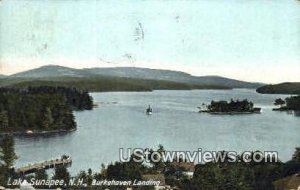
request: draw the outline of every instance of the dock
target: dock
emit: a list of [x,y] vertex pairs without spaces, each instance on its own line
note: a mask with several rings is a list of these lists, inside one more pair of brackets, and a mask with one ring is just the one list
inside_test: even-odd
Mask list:
[[72,162],[72,160],[70,156],[63,155],[62,157],[57,159],[46,161],[39,163],[30,164],[26,166],[14,169],[17,174],[24,175],[30,174],[42,169],[49,169],[54,168],[61,165],[70,166]]

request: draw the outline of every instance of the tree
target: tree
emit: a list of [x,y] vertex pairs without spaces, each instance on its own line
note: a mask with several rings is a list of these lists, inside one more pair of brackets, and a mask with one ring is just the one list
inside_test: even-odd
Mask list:
[[292,160],[296,162],[300,162],[300,147],[297,147],[293,155]]
[[59,166],[55,168],[55,173],[53,177],[54,180],[63,180],[65,185],[69,184],[70,179],[70,175],[68,171],[67,172],[67,168],[63,165]]
[[[40,180],[47,180],[48,178],[48,176],[45,169],[42,169],[37,171],[36,170],[34,178]],[[42,185],[40,186],[36,186],[36,188],[43,189],[48,187]]]
[[300,96],[292,96],[290,97],[289,97],[285,99],[286,101],[286,105],[289,109],[294,110],[300,110]]
[[35,179],[39,179],[43,180],[44,178],[44,180],[48,179],[48,176],[45,169],[40,169],[42,170],[37,170],[39,171],[35,172]]
[[100,172],[101,176],[102,176],[106,177],[107,175],[107,171],[105,166],[102,162],[101,167],[101,171]]
[[285,104],[287,103],[283,100],[284,99],[279,98],[275,100],[274,105],[277,105],[275,106],[279,105],[281,107]]
[[91,185],[93,180],[92,170],[90,169],[88,169],[87,183],[89,185]]
[[14,173],[11,167],[13,166],[15,161],[17,158],[14,148],[14,141],[12,136],[6,135],[5,135],[1,141],[0,139],[0,185],[6,184],[8,179],[9,178],[14,177],[15,174]]
[[9,124],[8,116],[7,111],[1,111],[0,114],[0,128],[5,130],[6,129],[8,128]]
[[10,135],[5,135],[1,143],[0,144],[0,160],[4,166],[4,167],[8,169],[12,167],[17,158],[18,158],[15,152],[14,145],[14,140],[12,136]]
[[44,121],[43,119],[43,126],[41,126],[45,129],[51,128],[51,127],[53,123],[53,118],[51,109],[48,107],[47,107],[44,113],[44,119],[43,117]]
[[75,180],[78,184],[79,180],[82,180],[82,183],[87,184],[88,179],[87,176],[86,172],[84,171],[80,171],[80,172],[75,178]]
[[107,170],[107,177],[108,179],[123,180],[142,179],[143,167],[140,163],[134,162],[132,159],[128,162],[116,162],[113,164],[108,165]]
[[158,162],[152,163],[154,164],[154,168],[155,168],[159,171],[163,171],[165,167],[165,163],[163,162],[162,157],[165,153],[165,149],[164,149],[163,145],[159,144],[158,147],[157,152],[159,153],[160,157],[160,161]]
[[73,114],[73,110],[79,110],[92,109],[93,105],[92,99],[87,92],[80,91],[74,88],[54,87],[41,86],[39,87],[29,87],[25,89],[21,88],[0,88],[0,132],[5,132],[9,131],[18,132],[22,132],[30,130],[41,130],[45,131],[52,130],[70,130],[76,128],[76,122]]
[[1,166],[0,164],[0,186],[6,184],[7,182],[7,177],[6,172],[7,172],[2,164]]

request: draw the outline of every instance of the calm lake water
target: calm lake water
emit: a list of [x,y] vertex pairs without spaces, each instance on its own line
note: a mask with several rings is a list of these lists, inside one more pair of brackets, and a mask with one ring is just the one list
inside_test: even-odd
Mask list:
[[[199,148],[206,150],[229,150],[241,152],[247,150],[278,151],[281,160],[286,161],[291,158],[295,147],[300,145],[299,133],[300,129],[300,118],[290,114],[272,111],[274,98],[287,97],[282,95],[264,95],[256,93],[255,90],[243,89],[236,89],[232,90],[203,90],[181,91],[171,90],[147,92],[120,92],[92,93],[95,102],[99,103],[99,107],[91,111],[74,112],[78,126],[78,131],[65,134],[53,135],[49,137],[16,137],[16,150],[19,157],[16,165],[20,166],[37,161],[47,160],[58,157],[63,154],[70,154],[73,159],[73,164],[70,170],[73,174],[88,168],[99,171],[101,163],[107,164],[119,159],[119,148],[137,148],[156,147],[160,143],[168,150],[184,150],[195,151]],[[231,98],[238,99],[248,99],[254,102],[256,106],[263,108],[263,114],[239,115],[211,115],[204,113],[198,113],[197,107],[204,103],[208,103],[212,100],[230,100]],[[153,107],[153,115],[147,116],[144,111],[149,104]]]

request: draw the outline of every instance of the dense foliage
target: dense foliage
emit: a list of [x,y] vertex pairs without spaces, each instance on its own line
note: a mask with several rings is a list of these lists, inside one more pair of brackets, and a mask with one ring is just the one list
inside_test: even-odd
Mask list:
[[190,183],[184,184],[184,186],[188,185],[191,187],[188,189],[203,190],[216,190],[214,189],[223,190],[230,190],[234,189],[239,190],[269,190],[274,189],[272,182],[280,178],[283,163],[263,163],[265,162],[257,163],[247,163],[241,162],[231,163],[211,162],[213,163],[200,164],[196,166],[196,170],[193,179],[188,182]]
[[293,96],[285,99],[287,108],[293,110],[300,110],[300,96]]
[[[89,187],[89,189],[104,189],[108,186],[91,186],[93,180],[127,180],[142,179],[142,175],[149,174],[165,175],[165,180],[168,185],[182,189],[197,190],[274,190],[274,181],[300,172],[300,148],[297,148],[290,161],[285,163],[280,162],[271,162],[264,159],[260,162],[245,162],[242,160],[238,160],[235,162],[228,162],[230,161],[220,162],[214,161],[203,164],[199,164],[195,166],[194,176],[190,179],[180,172],[169,163],[160,164],[160,162],[156,163],[146,164],[134,162],[132,158],[127,162],[119,162],[111,163],[106,168],[103,164],[100,171],[94,172],[90,169],[87,171],[82,171],[74,177],[71,177],[66,167],[60,166],[56,168],[54,174],[51,178],[56,179],[63,180],[67,182],[72,180],[74,184],[85,184],[85,186],[74,186],[70,187],[66,186],[62,188],[81,189],[84,187]],[[33,175],[25,176],[28,182],[31,178],[40,179],[49,179],[49,177],[44,170],[39,170]],[[4,179],[7,180],[7,177],[3,175],[3,170],[0,170],[0,185]],[[142,186],[140,187],[136,187],[133,189],[154,189],[150,186]],[[155,151],[163,154],[164,148],[161,146]],[[124,189],[124,187],[112,186],[108,189]],[[10,147],[12,153],[13,151],[14,153],[13,144],[5,144]],[[16,177],[11,172],[8,176]],[[48,188],[50,187],[40,186],[40,188]],[[224,150],[221,154],[227,154]],[[0,165],[3,169],[4,165]],[[242,156],[237,157],[241,158]]]
[[12,89],[4,88],[0,89],[0,132],[24,132],[29,130],[36,131],[61,130],[67,130],[74,129],[76,126],[72,110],[92,109],[92,100],[88,93],[79,91],[75,89],[70,89],[62,87],[50,87],[44,86],[42,87],[30,87],[26,89]]
[[10,177],[14,177],[15,175],[12,168],[17,158],[18,158],[15,152],[14,144],[14,140],[12,136],[8,135],[4,135],[6,136],[0,137],[0,186],[6,184],[8,180]]
[[276,99],[274,103],[274,105],[280,106],[280,108],[275,108],[272,110],[279,111],[277,110],[281,111],[285,111],[292,110],[299,111],[300,109],[300,96],[293,96],[285,98],[285,100],[283,100],[280,98]]
[[[166,180],[166,184],[179,187],[180,189],[199,190],[273,190],[274,188],[273,182],[284,177],[300,172],[300,149],[297,148],[293,156],[291,161],[285,163],[279,162],[270,162],[270,157],[262,159],[259,163],[254,161],[246,162],[240,159],[234,162],[224,161],[226,162],[217,162],[215,161],[196,165],[194,175],[191,179],[181,173],[169,163],[164,163],[163,166],[160,162],[151,164],[150,166],[146,166],[131,162],[125,163],[116,162],[115,164],[110,164],[107,168],[106,173],[107,174],[101,177],[107,177],[113,175],[115,179],[126,179],[132,179],[137,178],[141,175],[152,173],[153,174],[164,174]],[[160,147],[157,151],[162,152],[163,148]],[[222,154],[226,154],[226,152],[219,152]],[[159,165],[163,167],[156,167]],[[253,153],[250,157],[254,156]],[[241,158],[242,156],[237,157]]]
[[209,112],[237,112],[252,111],[253,109],[254,104],[250,101],[250,103],[248,100],[238,101],[239,100],[235,101],[231,100],[230,102],[224,101],[212,101],[210,105],[207,106]]
[[279,98],[275,100],[274,105],[279,106],[283,106],[285,103],[286,105],[286,103],[283,99]]
[[75,88],[69,88],[57,86],[39,86],[37,87],[29,87],[26,89],[27,93],[34,94],[63,94],[65,97],[68,105],[74,110],[91,110],[93,106],[93,103],[92,98],[88,93],[87,91],[79,90]]

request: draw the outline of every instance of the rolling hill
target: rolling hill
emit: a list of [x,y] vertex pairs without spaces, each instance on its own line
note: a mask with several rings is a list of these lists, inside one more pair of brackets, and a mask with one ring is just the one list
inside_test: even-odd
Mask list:
[[290,83],[283,83],[272,85],[266,85],[261,87],[256,90],[258,93],[267,94],[296,94],[300,95],[300,82],[296,82],[292,83],[288,82]]
[[75,77],[79,78],[100,77],[114,77],[121,78],[119,77],[139,79],[154,80],[166,81],[184,84],[193,85],[217,86],[221,86],[231,88],[256,88],[264,85],[260,83],[253,83],[231,79],[223,77],[217,76],[193,76],[187,73],[177,71],[165,70],[143,68],[129,67],[100,68],[93,68],[77,69],[59,66],[53,65],[49,65],[19,73],[9,76],[9,78],[32,78],[40,78],[63,77]]

